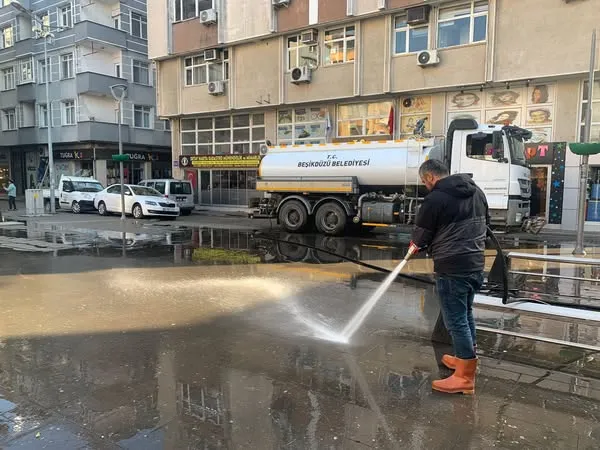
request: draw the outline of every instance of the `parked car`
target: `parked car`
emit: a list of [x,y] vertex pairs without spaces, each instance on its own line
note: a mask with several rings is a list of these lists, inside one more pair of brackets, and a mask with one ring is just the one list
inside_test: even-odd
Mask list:
[[169,199],[177,203],[181,211],[181,215],[190,215],[194,208],[194,201],[193,190],[191,182],[186,180],[166,179],[155,179],[151,180],[144,180],[139,183],[140,186],[144,186],[156,189],[159,192]]
[[[85,211],[94,211],[94,198],[95,194],[105,189],[99,181],[91,177],[78,177],[62,175],[55,191],[56,208],[66,209],[70,209],[73,213],[78,214]],[[44,189],[43,193],[46,211],[50,209],[50,189]]]
[[[125,213],[133,215],[134,218],[139,219],[146,217],[157,216],[168,217],[175,219],[180,213],[180,209],[175,202],[167,199],[160,193],[154,189],[148,187],[136,185],[124,185],[125,205]],[[94,199],[94,205],[100,214],[104,216],[113,213],[121,213],[121,189],[120,184],[115,184],[98,193]]]

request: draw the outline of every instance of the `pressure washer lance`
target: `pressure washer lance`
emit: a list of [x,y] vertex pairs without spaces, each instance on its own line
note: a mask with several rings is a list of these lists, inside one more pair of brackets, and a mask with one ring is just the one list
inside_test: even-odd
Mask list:
[[353,335],[358,329],[379,300],[402,270],[412,256],[417,253],[420,249],[411,241],[409,248],[404,258],[390,274],[385,279],[372,295],[352,318],[344,328],[341,333],[342,340],[348,342]]

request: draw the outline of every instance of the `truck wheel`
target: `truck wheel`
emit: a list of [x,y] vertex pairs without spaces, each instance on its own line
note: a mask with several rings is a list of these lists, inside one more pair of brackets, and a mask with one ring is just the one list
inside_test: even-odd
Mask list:
[[81,208],[80,204],[76,201],[73,201],[71,207],[71,209],[74,214],[78,214],[81,212]]
[[344,229],[348,218],[346,212],[338,203],[332,202],[328,202],[319,207],[316,213],[315,220],[316,226],[319,232],[331,236],[340,235]]
[[288,232],[300,232],[305,228],[308,222],[308,213],[304,205],[299,200],[290,200],[282,206],[279,212],[279,221]]

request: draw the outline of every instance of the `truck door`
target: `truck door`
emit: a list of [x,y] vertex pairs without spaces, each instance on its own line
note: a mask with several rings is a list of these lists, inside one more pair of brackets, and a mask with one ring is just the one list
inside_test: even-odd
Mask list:
[[71,195],[73,188],[72,182],[67,180],[63,180],[59,190],[59,203],[61,208],[69,208],[71,203]]
[[462,139],[454,139],[453,160],[459,162],[457,171],[456,164],[452,164],[453,169],[452,173],[470,173],[473,179],[486,195],[490,209],[507,209],[509,196],[510,165],[509,160],[510,153],[499,131],[496,135],[491,133],[472,131],[462,133]]

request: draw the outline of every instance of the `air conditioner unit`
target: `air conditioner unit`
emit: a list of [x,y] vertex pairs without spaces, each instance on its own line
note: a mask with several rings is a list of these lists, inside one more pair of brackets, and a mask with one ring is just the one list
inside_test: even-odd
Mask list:
[[214,95],[223,95],[225,92],[225,83],[222,81],[214,81],[208,83],[208,90],[209,94]]
[[317,43],[318,41],[318,31],[313,29],[314,30],[311,30],[305,31],[300,34],[300,43],[308,45],[313,45]]
[[416,25],[426,23],[429,21],[430,4],[417,7],[407,9],[407,23],[411,25]]
[[418,53],[417,58],[417,64],[422,67],[436,65],[440,63],[440,61],[437,50],[426,50]]
[[269,149],[268,145],[266,144],[261,144],[259,148],[259,154],[262,156],[266,155],[268,153]]
[[290,3],[290,0],[272,0],[272,5],[275,7],[288,7]]
[[208,25],[213,24],[217,22],[217,11],[214,9],[208,9],[200,12],[200,17],[199,19],[201,24]]
[[290,79],[291,83],[296,84],[310,83],[312,78],[312,69],[307,66],[303,66],[301,67],[297,67],[292,70],[290,75]]
[[219,51],[216,49],[210,49],[204,51],[204,60],[207,61],[215,61],[219,59]]

